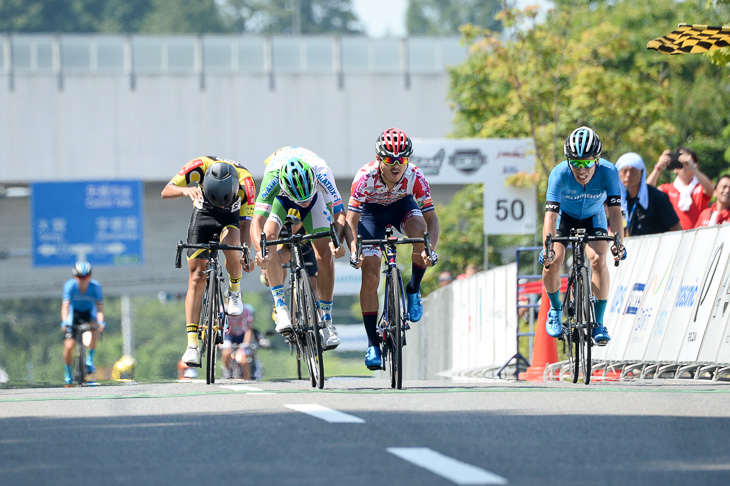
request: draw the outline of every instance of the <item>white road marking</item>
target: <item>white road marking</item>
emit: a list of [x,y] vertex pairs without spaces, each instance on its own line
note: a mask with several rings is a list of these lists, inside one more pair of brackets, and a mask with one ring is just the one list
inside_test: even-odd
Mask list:
[[485,470],[449,457],[428,448],[406,447],[393,447],[385,449],[400,458],[460,485],[508,485],[507,479]]
[[365,423],[365,421],[361,418],[316,404],[286,404],[285,407],[307,414],[326,421],[330,423]]
[[264,390],[259,388],[253,387],[246,385],[238,384],[240,385],[220,385],[221,388],[227,389],[235,391],[244,391],[257,392],[261,392]]

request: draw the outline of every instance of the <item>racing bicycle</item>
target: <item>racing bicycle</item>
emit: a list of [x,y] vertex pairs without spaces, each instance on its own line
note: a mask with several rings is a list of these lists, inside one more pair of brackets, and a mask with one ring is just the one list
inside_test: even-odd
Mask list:
[[400,270],[397,265],[397,245],[419,243],[424,243],[428,259],[432,258],[429,232],[425,232],[423,238],[399,238],[393,235],[393,226],[386,226],[385,239],[363,239],[361,234],[357,236],[356,261],[360,261],[363,245],[376,245],[380,247],[386,260],[386,269],[382,272],[386,275],[385,286],[385,298],[382,312],[377,322],[377,331],[380,338],[380,347],[382,358],[381,370],[390,369],[391,388],[402,389],[403,365],[402,349],[406,344],[406,330],[410,328],[407,317],[405,291]]
[[[563,312],[564,318],[562,335],[559,339],[564,342],[564,350],[570,366],[572,382],[577,383],[582,369],[584,384],[588,385],[591,379],[592,367],[592,347],[597,344],[592,339],[592,331],[597,325],[595,315],[594,303],[595,299],[592,293],[589,267],[586,262],[585,247],[590,241],[606,241],[612,242],[611,251],[616,256],[622,247],[618,234],[611,236],[595,236],[587,235],[584,228],[570,230],[570,235],[565,237],[554,237],[548,233],[545,242],[546,253],[551,261],[554,255],[553,243],[572,244],[572,262],[563,303]],[[546,264],[544,268],[549,268],[550,264]],[[616,260],[615,265],[620,265]]]
[[340,245],[334,224],[331,221],[329,231],[324,231],[311,234],[292,234],[292,226],[300,221],[292,215],[287,215],[284,225],[288,230],[289,237],[266,241],[265,233],[261,233],[261,253],[266,256],[267,246],[284,245],[290,250],[290,286],[292,290],[289,309],[293,330],[288,340],[296,346],[298,362],[303,359],[306,363],[312,387],[323,388],[325,379],[324,372],[322,336],[320,330],[324,328],[324,324],[320,322],[317,300],[306,269],[301,247],[308,241],[328,237],[332,240],[337,249]]
[[74,361],[73,376],[73,382],[80,386],[86,383],[86,378],[89,374],[86,364],[86,355],[90,334],[85,339],[84,335],[88,332],[91,333],[99,328],[98,322],[93,321],[87,322],[79,322],[73,324],[73,332],[76,342],[76,356]]
[[203,344],[201,348],[200,362],[196,367],[202,367],[203,357],[206,357],[206,384],[215,383],[216,363],[216,344],[222,344],[224,335],[227,330],[227,321],[224,303],[223,290],[224,278],[218,252],[225,250],[235,250],[242,251],[247,267],[250,263],[249,256],[249,249],[247,243],[242,246],[225,245],[215,240],[207,244],[194,244],[178,241],[175,264],[176,269],[181,267],[182,249],[201,249],[209,251],[209,259],[206,266],[206,284],[203,295],[199,329],[199,338]]

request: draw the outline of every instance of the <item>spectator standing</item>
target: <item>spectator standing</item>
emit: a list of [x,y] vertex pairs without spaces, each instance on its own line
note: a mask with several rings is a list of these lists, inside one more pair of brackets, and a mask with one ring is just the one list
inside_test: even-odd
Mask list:
[[468,264],[465,270],[465,272],[457,276],[457,279],[462,280],[460,279],[465,279],[477,274],[479,272],[479,268],[477,265],[473,264]]
[[718,178],[715,188],[714,194],[716,201],[713,205],[706,209],[700,214],[695,227],[708,226],[722,224],[730,222],[730,175],[724,175]]
[[452,272],[447,270],[440,273],[438,277],[438,283],[439,287],[443,287],[449,285],[455,278]]
[[[706,209],[713,194],[714,188],[710,179],[698,169],[697,153],[692,150],[683,147],[678,150],[681,168],[672,169],[676,175],[673,183],[662,184],[657,188],[667,194],[672,204],[684,230],[694,228],[701,212]],[[652,172],[647,178],[647,184],[656,187],[660,173],[670,166],[671,158],[669,150],[665,150],[659,158]]]
[[625,223],[625,236],[636,236],[662,233],[668,231],[676,231],[682,229],[680,221],[669,198],[665,193],[646,183],[646,171],[644,162],[640,155],[633,152],[629,152],[622,155],[616,162],[616,167],[619,172],[621,195],[622,211]]

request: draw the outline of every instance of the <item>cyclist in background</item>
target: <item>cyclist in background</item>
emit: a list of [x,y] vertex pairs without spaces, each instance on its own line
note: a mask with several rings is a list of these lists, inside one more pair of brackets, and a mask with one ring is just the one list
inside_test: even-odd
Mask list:
[[[308,234],[329,230],[330,221],[334,219],[339,239],[344,236],[345,215],[342,200],[331,171],[324,159],[309,150],[300,147],[288,146],[278,150],[265,160],[266,168],[261,186],[262,190],[258,196],[251,226],[251,236],[257,251],[256,262],[265,272],[275,305],[276,321],[276,331],[284,336],[293,330],[284,296],[284,275],[278,251],[269,251],[266,259],[262,257],[258,236],[264,231],[268,241],[277,239],[288,214],[296,215]],[[322,331],[325,349],[334,349],[340,342],[331,318],[335,277],[333,258],[344,257],[344,245],[336,250],[331,240],[323,238],[312,241],[318,266],[317,287],[321,317],[325,327]]]
[[[411,141],[401,129],[389,128],[380,135],[375,144],[376,160],[366,164],[357,172],[352,185],[348,208],[346,237],[351,253],[350,264],[355,268],[362,268],[360,299],[363,320],[369,343],[365,361],[367,367],[374,370],[381,368],[382,360],[376,326],[379,306],[377,291],[380,282],[381,250],[375,246],[363,246],[361,261],[355,261],[357,235],[361,234],[364,239],[381,239],[385,237],[386,226],[391,225],[400,232],[412,238],[423,237],[425,230],[430,233],[432,250],[437,247],[439,238],[439,223],[431,197],[430,188],[421,170],[408,161],[413,150]],[[427,267],[437,263],[436,251],[432,251],[432,261],[427,258],[423,244],[413,244],[411,279],[406,285],[408,319],[412,322],[420,321],[423,313],[420,291],[420,284]]]
[[77,331],[73,326],[85,323],[97,323],[99,327],[91,332],[92,337],[88,347],[89,349],[86,359],[86,365],[89,375],[96,370],[93,362],[98,336],[105,329],[103,297],[101,284],[96,280],[91,279],[92,268],[88,261],[78,261],[72,269],[73,278],[64,283],[61,311],[61,327],[65,334],[63,355],[65,375],[65,382],[68,386],[73,382],[72,363]]
[[[252,371],[248,360],[252,353],[251,344],[254,339],[254,333],[253,324],[255,317],[255,308],[249,304],[243,304],[243,312],[237,316],[228,315],[228,332],[224,337],[224,341],[220,348],[224,366],[224,373],[223,378],[233,378],[231,371],[231,359],[235,359],[241,367],[243,378],[247,380],[251,379]],[[234,356],[232,352],[234,343],[238,345]]]
[[[543,242],[549,233],[556,236],[569,236],[571,229],[585,228],[587,235],[600,236],[608,235],[609,224],[612,234],[617,232],[622,242],[621,190],[618,172],[613,163],[601,158],[602,144],[597,134],[590,127],[579,127],[572,132],[565,142],[564,153],[567,159],[559,164],[551,171],[548,181],[543,232]],[[606,345],[611,338],[603,323],[609,290],[609,277],[606,259],[609,248],[608,241],[591,241],[585,249],[592,268],[592,290],[596,298],[595,307],[597,326],[593,330],[593,338],[598,345]],[[555,241],[553,254],[545,258],[545,248],[541,251],[539,260],[542,265],[549,264],[550,268],[543,268],[543,279],[550,305],[546,326],[547,333],[554,338],[562,335],[562,306],[559,295],[561,266],[565,256],[565,246]],[[622,244],[614,259],[625,259],[626,251]],[[608,222],[604,204],[607,204]]]
[[[162,199],[175,199],[185,196],[193,201],[194,206],[187,234],[187,242],[206,244],[217,237],[225,245],[238,246],[250,242],[250,225],[256,193],[254,181],[248,170],[235,162],[210,156],[193,159],[165,186],[161,194]],[[202,298],[206,281],[205,271],[209,254],[208,250],[190,249],[187,255],[189,274],[188,290],[185,302],[186,326],[188,346],[181,360],[189,365],[198,366],[200,359],[198,340],[198,323],[202,306]],[[247,266],[240,251],[224,250],[225,264],[229,279],[227,310],[229,315],[240,315],[243,311],[240,288],[242,271],[251,272],[254,265]]]

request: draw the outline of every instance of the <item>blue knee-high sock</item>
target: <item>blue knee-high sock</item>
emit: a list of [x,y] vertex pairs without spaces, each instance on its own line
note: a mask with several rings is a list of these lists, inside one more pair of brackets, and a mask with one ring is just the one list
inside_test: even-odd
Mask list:
[[378,346],[380,342],[376,327],[377,327],[377,312],[363,312],[362,315],[365,329],[368,339],[368,346]]
[[562,305],[560,301],[559,295],[559,291],[557,291],[552,293],[548,292],[547,293],[548,297],[551,303],[551,307],[555,310],[562,310]]
[[607,300],[596,300],[594,308],[595,308],[596,320],[599,325],[603,325],[605,311],[607,306]]
[[425,274],[426,266],[422,267],[413,263],[412,266],[412,271],[411,278],[406,287],[406,291],[412,294],[420,291],[420,284]]

